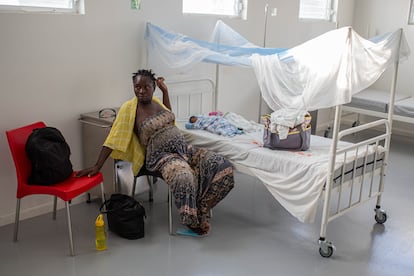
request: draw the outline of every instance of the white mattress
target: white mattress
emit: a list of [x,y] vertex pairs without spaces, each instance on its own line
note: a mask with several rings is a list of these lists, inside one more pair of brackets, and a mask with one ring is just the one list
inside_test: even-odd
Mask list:
[[[304,152],[300,151],[286,151],[280,150],[276,151],[261,147],[262,143],[262,132],[241,135],[231,138],[217,135],[201,130],[191,130],[183,129],[184,135],[187,141],[191,144],[206,147],[224,156],[232,162],[236,168],[240,165],[248,169],[248,173],[253,175],[260,179],[271,193],[278,201],[285,208],[294,216],[303,222],[311,222],[314,220],[319,199],[323,189],[328,173],[329,152],[331,144],[331,139],[318,136],[312,136],[310,149]],[[343,155],[337,157],[336,169],[335,174],[337,178],[341,176],[341,167],[343,163]],[[346,167],[353,167],[352,163],[353,157],[349,155],[347,158],[348,165]],[[344,142],[340,142],[340,147],[345,147],[351,144]],[[360,151],[358,155],[363,156],[365,151]],[[371,147],[369,151],[375,151]]]
[[[354,95],[352,99],[351,103],[345,105],[354,107],[359,108],[386,113],[388,109],[390,97],[390,92],[388,91],[380,90],[372,88],[368,88]],[[395,94],[395,102],[398,102],[402,100],[410,98],[411,96],[403,94]]]
[[406,98],[408,99],[401,100],[395,103],[394,108],[394,114],[397,115],[401,116],[414,118],[414,98]]

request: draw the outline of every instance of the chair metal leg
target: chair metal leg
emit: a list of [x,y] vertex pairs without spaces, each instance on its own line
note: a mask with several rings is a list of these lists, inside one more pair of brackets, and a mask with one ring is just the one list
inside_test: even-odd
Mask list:
[[104,203],[105,203],[105,198],[104,189],[104,185],[102,181],[100,184],[101,194],[103,209],[102,211],[105,212],[107,211],[106,206]]
[[[155,177],[148,175],[147,176],[147,180],[149,187],[149,202],[153,202],[154,201],[153,194],[153,186],[155,182],[156,177]],[[135,196],[136,184],[137,184],[138,176],[134,176],[134,178],[131,195],[133,197]]]
[[57,198],[58,197],[54,196],[53,208],[53,212],[52,219],[55,220],[56,220],[56,216],[57,204]]
[[101,192],[102,202],[103,204],[105,201],[104,185],[103,182],[101,182],[100,185]]
[[16,242],[17,242],[18,238],[19,219],[20,209],[20,198],[17,198],[16,208],[15,219],[14,228],[13,241]]
[[132,189],[131,196],[134,197],[135,195],[136,183],[138,179],[138,176],[134,176],[133,186]]
[[115,192],[120,192],[120,187],[119,174],[118,169],[122,168],[121,167],[118,163],[118,160],[114,160],[114,178],[115,188]]
[[168,216],[169,230],[169,234],[172,235],[173,235],[173,226],[172,219],[173,221],[172,214],[172,209],[173,195],[171,189],[170,191],[170,187],[168,187]]
[[73,238],[72,233],[71,220],[70,211],[69,202],[66,201],[65,203],[66,207],[67,217],[68,230],[69,236],[70,254],[72,256],[74,256],[74,251]]
[[154,201],[153,196],[153,186],[155,182],[156,177],[152,176],[147,176],[147,179],[149,187],[149,202],[153,202]]

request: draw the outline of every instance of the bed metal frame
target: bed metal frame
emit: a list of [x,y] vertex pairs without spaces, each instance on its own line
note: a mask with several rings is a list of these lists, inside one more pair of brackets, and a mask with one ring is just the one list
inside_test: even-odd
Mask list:
[[[357,114],[357,118],[355,122],[354,121],[354,125],[359,125],[360,123],[360,115],[366,115],[375,117],[380,118],[386,118],[388,117],[388,113],[384,113],[382,112],[365,109],[349,106],[343,106],[343,110],[349,112],[349,113],[343,115],[342,117],[353,114]],[[393,120],[396,121],[407,123],[414,124],[414,118],[398,115],[393,115]]]
[[[326,240],[326,233],[328,223],[346,212],[372,198],[376,198],[375,219],[378,223],[383,224],[387,219],[387,214],[381,207],[381,199],[384,188],[385,174],[388,161],[393,118],[395,97],[397,76],[398,75],[399,61],[394,62],[394,71],[390,90],[389,109],[385,119],[381,119],[362,125],[341,131],[339,130],[342,112],[342,106],[336,106],[331,150],[331,156],[329,164],[329,173],[325,188],[325,199],[321,223],[320,237],[319,242],[320,246],[319,251],[322,257],[330,257],[335,249],[332,243]],[[385,131],[381,134],[375,137],[354,145],[352,147],[359,145],[357,144],[366,145],[373,143],[377,146],[382,142],[385,150],[385,155],[383,161],[383,165],[380,167],[378,191],[373,192],[374,175],[374,170],[371,174],[369,182],[369,195],[364,199],[362,199],[362,184],[359,194],[359,198],[357,202],[352,204],[352,190],[354,186],[354,177],[351,181],[351,195],[347,207],[343,209],[339,209],[339,202],[335,212],[331,214],[329,210],[330,202],[332,198],[332,188],[334,167],[336,156],[340,153],[349,149],[337,150],[338,141],[345,136],[349,135],[372,128],[377,128],[382,125],[385,126]],[[339,195],[345,182],[338,186],[340,190]],[[364,162],[364,167],[366,166],[366,162]]]
[[[329,163],[328,165],[329,171],[324,190],[324,202],[322,214],[319,244],[320,245],[319,252],[322,257],[330,257],[333,253],[336,247],[331,242],[326,240],[327,227],[329,222],[373,198],[377,199],[375,210],[375,220],[382,225],[387,219],[387,214],[381,207],[381,196],[384,190],[385,173],[386,169],[389,151],[389,144],[391,136],[391,131],[390,124],[386,119],[381,119],[376,121],[338,132],[339,123],[334,124],[332,143]],[[357,156],[359,149],[373,145],[377,147],[383,143],[385,150],[385,154],[382,164],[378,169],[376,165],[377,160],[376,156],[378,152],[375,152],[374,163],[373,167],[376,168],[367,174],[363,173],[361,177],[355,177],[354,172],[351,180],[344,181],[345,178],[341,176],[341,183],[333,189],[334,166],[336,157],[340,154],[346,155],[352,151],[356,151]],[[337,144],[343,137],[367,130],[376,128],[383,125],[386,129],[383,133],[371,138],[342,149],[337,149]],[[340,207],[344,188],[348,184],[350,190],[348,200],[344,207]],[[332,211],[331,207],[331,202],[334,196],[334,190],[337,190],[338,194],[336,205]],[[337,106],[336,109],[335,121],[339,120],[341,111],[341,106]],[[374,177],[379,174],[379,183],[375,192]],[[367,155],[364,155],[363,171],[366,171],[367,163]],[[364,196],[363,191],[368,186],[368,193]],[[356,161],[352,170],[356,172]],[[357,199],[353,200],[356,192]],[[345,170],[342,170],[342,176],[343,176]]]

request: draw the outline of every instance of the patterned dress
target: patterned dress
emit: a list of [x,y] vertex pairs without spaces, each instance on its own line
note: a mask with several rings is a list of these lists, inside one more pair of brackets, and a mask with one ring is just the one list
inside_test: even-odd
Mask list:
[[138,130],[138,135],[140,143],[146,147],[146,166],[148,170],[161,172],[164,180],[170,187],[173,192],[175,199],[175,203],[179,211],[181,223],[192,228],[197,228],[204,223],[209,223],[209,209],[213,207],[225,197],[234,186],[233,169],[229,161],[217,154],[204,148],[200,148],[193,146],[187,144],[181,132],[174,124],[175,117],[173,113],[167,110],[163,110],[155,115],[148,118],[141,123]]

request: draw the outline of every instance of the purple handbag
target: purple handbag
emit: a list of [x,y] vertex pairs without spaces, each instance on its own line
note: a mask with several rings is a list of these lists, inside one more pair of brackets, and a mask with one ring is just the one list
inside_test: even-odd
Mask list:
[[279,139],[279,133],[271,132],[270,127],[270,115],[265,115],[261,117],[264,123],[263,146],[264,147],[274,150],[289,150],[304,151],[308,150],[310,145],[311,129],[310,120],[311,122],[311,115],[306,115],[303,123],[294,127],[295,128],[290,128],[288,135],[286,139]]

